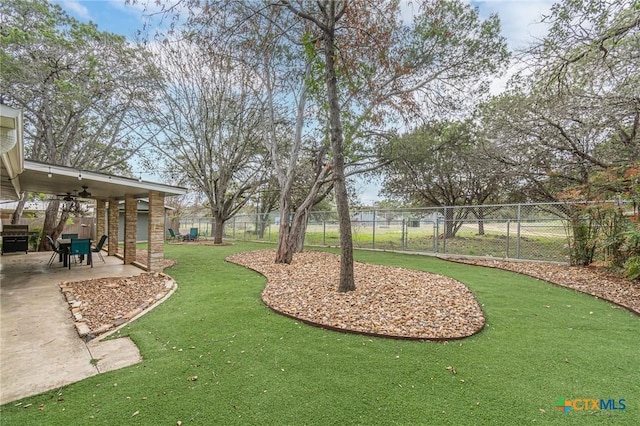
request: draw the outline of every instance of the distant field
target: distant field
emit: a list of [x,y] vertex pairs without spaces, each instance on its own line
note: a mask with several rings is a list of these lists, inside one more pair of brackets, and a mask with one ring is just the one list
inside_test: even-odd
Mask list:
[[[403,227],[401,222],[376,224],[375,230],[369,223],[353,223],[352,232],[355,247],[394,250],[402,250],[506,258],[516,258],[534,260],[569,261],[569,252],[567,244],[566,230],[561,221],[523,222],[519,228],[515,222],[484,222],[484,235],[478,235],[478,226],[476,222],[464,224],[454,238],[443,239],[444,229],[430,223],[412,227]],[[324,224],[310,224],[307,229],[305,245],[339,246],[339,232],[337,224],[328,222]],[[237,240],[278,242],[278,226],[272,225],[266,228],[263,239],[256,237],[254,223],[236,223],[235,229],[227,228],[226,236]]]

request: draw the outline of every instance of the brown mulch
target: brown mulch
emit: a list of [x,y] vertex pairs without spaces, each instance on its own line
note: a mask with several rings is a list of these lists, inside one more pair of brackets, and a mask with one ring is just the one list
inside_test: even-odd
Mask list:
[[262,250],[231,255],[227,260],[260,272],[268,281],[261,298],[271,309],[288,316],[322,327],[366,334],[400,338],[439,340],[457,339],[473,335],[483,328],[485,320],[480,306],[471,292],[461,283],[451,278],[425,272],[355,262],[356,291],[341,293],[336,292],[339,279],[339,256],[330,253],[309,251],[296,254],[290,265],[274,263],[275,250]]
[[626,308],[640,316],[640,282],[628,280],[608,271],[601,267],[591,266],[587,267],[581,266],[572,266],[539,262],[527,262],[484,259],[448,258],[448,260],[469,264],[503,269],[519,273],[550,282],[556,285],[573,289],[609,301]]
[[173,286],[173,280],[165,275],[157,273],[144,273],[139,275],[127,277],[111,277],[72,282],[61,283],[61,288],[70,304],[72,312],[76,317],[76,321],[85,323],[94,335],[108,331],[129,320],[164,297]]

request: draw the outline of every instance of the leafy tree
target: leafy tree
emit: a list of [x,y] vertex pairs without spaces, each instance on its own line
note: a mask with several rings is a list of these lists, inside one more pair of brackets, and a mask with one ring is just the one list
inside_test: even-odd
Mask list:
[[552,25],[546,38],[525,52],[530,65],[511,82],[511,90],[484,106],[484,120],[487,133],[493,135],[497,146],[496,156],[515,177],[525,182],[524,188],[531,198],[542,201],[557,200],[557,194],[563,190],[588,183],[592,175],[609,167],[627,164],[640,159],[640,99],[636,96],[640,89],[640,75],[637,71],[640,57],[640,3],[633,1],[616,2],[588,0],[568,0],[556,4],[547,20]]
[[[384,182],[382,190],[384,194],[416,205],[445,207],[447,206],[478,205],[497,200],[505,185],[505,177],[501,171],[484,152],[485,146],[470,121],[458,122],[443,121],[430,123],[396,139],[381,149],[381,155],[391,160],[390,164],[384,168]],[[445,238],[453,238],[471,209],[446,209]]]
[[[140,65],[142,54],[138,49],[129,45],[123,37],[99,31],[94,24],[83,24],[68,16],[58,5],[42,0],[12,0],[0,3],[0,14],[4,17],[0,33],[0,75],[0,89],[4,100],[15,107],[23,109],[25,120],[25,153],[29,159],[77,168],[127,174],[129,170],[127,160],[140,149],[144,141],[139,138],[131,111],[133,106],[147,97],[148,90],[145,84],[153,70]],[[70,212],[63,208],[60,219],[56,219],[60,205],[59,200],[52,200],[48,207],[43,233],[56,237],[62,229]],[[41,238],[41,247],[46,248],[46,238]]]
[[[422,3],[420,12],[411,26],[404,26],[399,18],[398,2],[334,1],[283,1],[279,3],[311,25],[313,36],[307,46],[315,51],[322,60],[322,80],[327,113],[333,175],[341,241],[341,276],[338,291],[354,290],[351,229],[344,159],[357,150],[358,144],[368,139],[379,141],[396,132],[384,123],[394,118],[418,116],[423,105],[450,111],[453,99],[452,92],[466,89],[467,95],[484,91],[483,77],[497,70],[501,61],[507,58],[504,42],[499,36],[499,23],[495,16],[484,22],[479,21],[477,12],[457,1],[427,1]],[[447,87],[454,90],[438,90]]]

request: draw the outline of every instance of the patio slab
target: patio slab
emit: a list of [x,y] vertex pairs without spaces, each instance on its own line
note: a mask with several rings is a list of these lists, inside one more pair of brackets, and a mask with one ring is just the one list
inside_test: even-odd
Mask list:
[[79,337],[67,303],[59,287],[60,282],[106,277],[138,275],[144,272],[135,266],[121,264],[123,260],[104,255],[105,263],[97,259],[93,268],[83,265],[72,265],[71,269],[64,268],[56,260],[51,268],[46,265],[52,253],[14,254],[0,256],[0,405],[5,403],[61,387],[97,374],[131,365],[142,360],[138,349],[130,339],[122,338],[106,341],[96,340],[86,343]]

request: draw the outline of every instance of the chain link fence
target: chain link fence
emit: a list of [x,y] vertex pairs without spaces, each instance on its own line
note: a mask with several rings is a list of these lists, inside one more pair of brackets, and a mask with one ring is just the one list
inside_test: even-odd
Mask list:
[[[374,209],[352,211],[351,219],[354,247],[387,250],[396,250],[503,258],[568,262],[570,257],[569,244],[570,229],[568,218],[569,205],[563,203],[548,203],[544,204],[525,204],[470,206],[388,210]],[[278,242],[279,212],[259,215],[238,215],[226,222],[223,234],[225,238],[250,241]],[[309,218],[305,240],[307,245],[340,246],[337,212],[312,212]],[[206,238],[213,235],[214,226],[210,218],[182,218],[180,229],[182,233],[187,233],[191,227],[197,227],[200,235]]]

